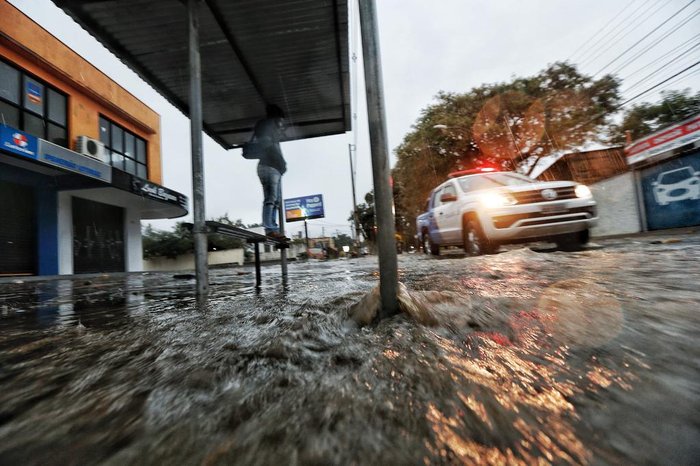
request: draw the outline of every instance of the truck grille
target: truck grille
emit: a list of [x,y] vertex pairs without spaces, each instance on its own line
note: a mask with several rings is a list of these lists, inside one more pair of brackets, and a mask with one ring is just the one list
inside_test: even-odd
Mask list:
[[[538,190],[515,192],[510,193],[513,198],[517,201],[517,204],[528,204],[542,202],[546,202],[551,201],[542,197],[542,193],[543,189],[538,189]],[[574,187],[562,187],[560,188],[553,188],[557,195],[556,200],[563,200],[576,198]]]
[[595,217],[596,213],[595,207],[589,206],[570,209],[563,213],[554,215],[549,213],[537,212],[497,216],[492,219],[495,228],[499,229],[508,228],[518,221],[528,219],[527,223],[520,226],[533,226],[547,224],[552,224],[576,220],[586,220],[584,219]]

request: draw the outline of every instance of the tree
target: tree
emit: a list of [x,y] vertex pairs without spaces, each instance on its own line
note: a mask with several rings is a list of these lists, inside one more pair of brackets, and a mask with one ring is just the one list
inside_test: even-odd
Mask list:
[[[177,222],[172,231],[155,230],[150,224],[145,227],[142,232],[142,237],[143,257],[147,259],[154,257],[165,257],[173,259],[181,255],[192,253],[194,250],[194,245],[192,233],[188,224],[184,222]],[[241,248],[245,246],[242,240],[221,235],[208,235],[208,251],[223,250]],[[217,222],[236,227],[245,228],[245,226],[239,218],[234,222],[229,219],[227,215],[212,219]]]
[[335,243],[337,248],[341,248],[344,246],[353,246],[354,243],[352,239],[349,235],[341,233],[339,233],[335,238]]
[[[369,241],[374,241],[375,237],[375,223],[376,225],[374,206],[374,195],[372,190],[364,195],[365,203],[358,204],[356,209],[357,211],[359,225],[365,238]],[[348,220],[350,221],[354,221],[352,212]]]
[[417,215],[423,211],[427,195],[453,171],[488,166],[510,169],[533,166],[537,159],[553,152],[567,150],[589,141],[602,139],[611,125],[607,119],[620,100],[618,80],[608,75],[596,80],[578,72],[574,65],[566,63],[556,63],[534,76],[525,78],[514,78],[509,83],[485,84],[462,94],[441,92],[436,96],[437,102],[424,109],[412,129],[396,149],[397,163],[393,171],[394,182],[399,185],[397,205],[397,215],[412,226]]
[[636,140],[667,126],[677,123],[700,113],[700,91],[693,95],[689,88],[681,91],[676,90],[662,91],[662,101],[655,104],[645,103],[634,106],[624,113],[621,124],[613,129],[612,140],[618,143],[626,143],[626,133],[629,131],[632,140]]
[[183,222],[178,222],[175,226],[173,231],[167,231],[155,230],[150,224],[146,226],[142,234],[143,257],[147,259],[154,257],[165,257],[173,259],[181,255],[193,252],[193,241],[191,231],[186,228]]

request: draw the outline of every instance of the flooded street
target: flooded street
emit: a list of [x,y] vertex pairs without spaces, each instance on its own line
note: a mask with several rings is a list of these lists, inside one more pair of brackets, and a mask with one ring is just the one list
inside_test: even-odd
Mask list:
[[288,282],[283,285],[277,265],[263,268],[263,288],[257,293],[251,267],[212,270],[210,300],[197,306],[192,279],[175,280],[170,273],[0,284],[0,463],[5,464],[534,464],[698,464],[700,446],[700,233],[670,239],[662,236],[604,240],[582,252],[567,253],[517,247],[493,256],[468,258],[458,254],[435,258],[416,253],[399,255],[400,278],[418,309],[362,328],[348,318],[348,309],[378,284],[377,258],[291,263]]

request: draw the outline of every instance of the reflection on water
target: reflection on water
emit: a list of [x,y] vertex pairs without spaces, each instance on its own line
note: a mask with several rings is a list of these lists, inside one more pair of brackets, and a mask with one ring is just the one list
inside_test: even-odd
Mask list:
[[281,284],[278,267],[263,268],[263,286],[257,292],[247,269],[213,270],[210,298],[200,307],[192,296],[194,282],[155,274],[0,285],[0,464],[164,464],[690,464],[698,457],[700,373],[699,271],[682,268],[689,258],[699,259],[698,240],[652,250],[645,244],[612,245],[592,252],[539,254],[524,248],[484,258],[450,257],[438,261],[416,255],[402,257],[399,265],[410,306],[405,314],[363,328],[346,318],[348,309],[376,285],[376,263],[370,258],[347,261],[290,264],[288,285]]

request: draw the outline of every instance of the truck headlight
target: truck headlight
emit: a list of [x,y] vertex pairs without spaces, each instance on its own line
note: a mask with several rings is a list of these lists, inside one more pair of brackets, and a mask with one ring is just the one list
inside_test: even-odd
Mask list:
[[505,194],[497,193],[484,193],[479,198],[481,203],[487,208],[496,208],[508,206],[513,205],[517,202],[513,197]]
[[592,196],[591,190],[585,185],[580,185],[580,184],[575,187],[575,191],[576,197],[581,198],[591,198]]

